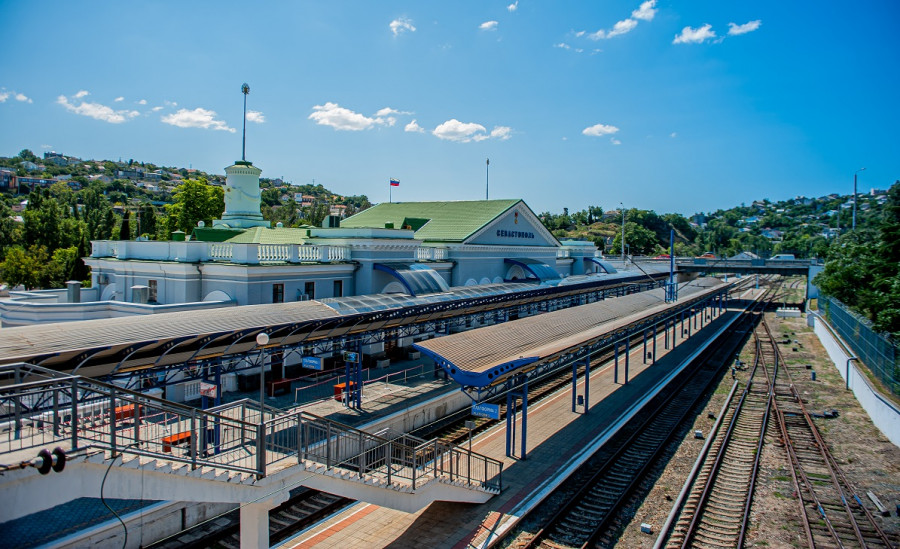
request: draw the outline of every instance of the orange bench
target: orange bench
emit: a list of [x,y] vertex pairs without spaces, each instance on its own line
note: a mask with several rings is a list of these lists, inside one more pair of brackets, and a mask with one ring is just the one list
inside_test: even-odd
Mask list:
[[171,452],[171,447],[190,440],[192,436],[192,431],[185,431],[179,433],[173,434],[162,438],[162,452]]
[[130,405],[120,406],[115,408],[115,418],[118,422],[120,420],[133,418],[135,414],[135,408],[134,404],[128,404]]
[[349,384],[349,389],[348,389],[346,381],[345,383],[334,384],[334,400],[339,401],[343,401],[343,394],[345,389],[352,391],[355,387],[355,383],[351,382]]

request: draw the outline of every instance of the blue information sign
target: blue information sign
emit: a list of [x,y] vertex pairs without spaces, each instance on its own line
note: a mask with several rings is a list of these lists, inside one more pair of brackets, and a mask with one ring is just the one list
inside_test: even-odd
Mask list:
[[472,415],[479,417],[494,419],[499,419],[500,417],[499,404],[494,404],[482,403],[473,405],[471,411]]
[[344,352],[343,355],[344,361],[350,363],[356,363],[360,362],[360,357],[358,352]]
[[306,356],[302,358],[302,367],[305,368],[315,370],[322,370],[323,368],[322,358],[313,356]]

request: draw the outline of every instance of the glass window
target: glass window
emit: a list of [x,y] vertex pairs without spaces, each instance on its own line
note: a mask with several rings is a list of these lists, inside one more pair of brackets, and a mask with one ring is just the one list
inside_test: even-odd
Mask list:
[[333,283],[333,297],[343,297],[343,281],[339,280],[335,280]]
[[309,282],[305,282],[304,287],[304,292],[310,300],[315,299],[315,282],[311,281]]
[[148,301],[152,303],[157,301],[158,289],[158,285],[157,280],[148,280],[148,286],[149,290],[148,293]]
[[276,283],[278,284],[273,284],[273,292],[272,303],[284,303],[284,284],[280,283]]

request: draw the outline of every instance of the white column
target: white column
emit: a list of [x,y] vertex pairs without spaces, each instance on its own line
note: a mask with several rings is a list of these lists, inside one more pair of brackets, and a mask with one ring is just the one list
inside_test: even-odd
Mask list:
[[267,503],[253,503],[244,505],[240,509],[240,545],[241,549],[269,549],[269,510],[273,507]]

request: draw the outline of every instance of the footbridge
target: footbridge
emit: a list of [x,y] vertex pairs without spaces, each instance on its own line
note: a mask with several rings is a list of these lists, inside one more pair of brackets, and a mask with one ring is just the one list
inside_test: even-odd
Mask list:
[[244,400],[202,411],[86,378],[25,364],[0,366],[0,378],[14,382],[0,388],[0,460],[4,472],[0,479],[0,492],[10,505],[0,506],[0,524],[81,497],[94,497],[241,504],[241,539],[249,547],[268,546],[268,510],[286,500],[290,489],[301,485],[411,513],[437,500],[482,503],[501,491],[502,462],[457,446],[390,432],[372,434],[303,411],[279,411]]
[[[675,261],[676,271],[684,273],[724,273],[745,275],[750,274],[757,274],[791,276],[814,276],[822,267],[822,263],[818,260],[749,259],[745,260],[693,258],[682,258]],[[662,261],[667,263],[668,259]]]

